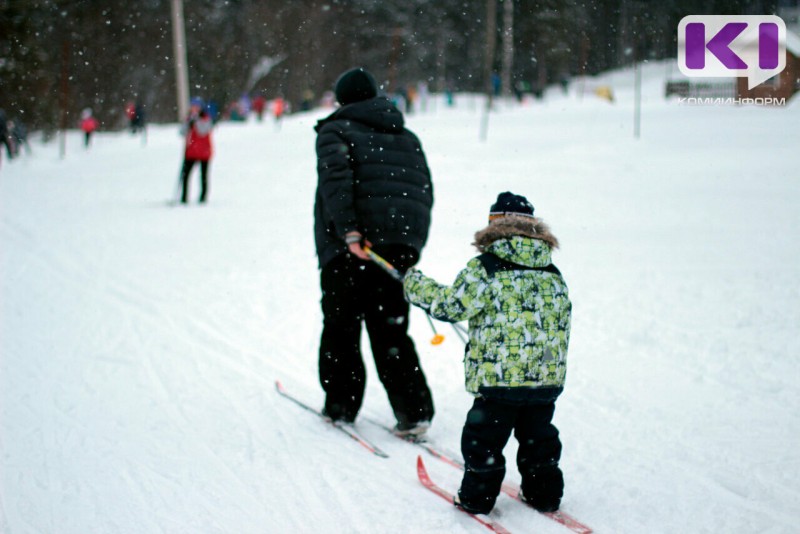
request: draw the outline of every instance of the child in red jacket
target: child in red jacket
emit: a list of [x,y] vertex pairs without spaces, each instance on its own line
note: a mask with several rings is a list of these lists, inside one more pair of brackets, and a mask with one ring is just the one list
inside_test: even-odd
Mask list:
[[209,115],[202,107],[202,102],[193,98],[188,121],[184,127],[186,136],[185,153],[181,174],[182,190],[181,203],[187,203],[189,188],[189,175],[196,161],[200,163],[201,177],[201,192],[199,200],[203,204],[207,201],[208,185],[208,172],[209,162],[212,156],[212,149],[211,132],[213,124]]

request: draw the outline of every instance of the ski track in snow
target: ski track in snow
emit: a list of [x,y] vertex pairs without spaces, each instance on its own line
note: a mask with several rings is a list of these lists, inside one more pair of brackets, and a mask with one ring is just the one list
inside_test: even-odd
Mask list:
[[[481,526],[422,489],[415,475],[415,457],[422,452],[434,480],[454,492],[461,473],[363,420],[358,428],[391,456],[382,460],[274,392],[275,379],[314,407],[324,401],[315,370],[321,318],[312,228],[315,169],[313,124],[325,111],[287,116],[279,132],[269,124],[222,124],[216,129],[209,206],[168,207],[180,162],[181,141],[175,125],[151,126],[146,146],[126,133],[100,133],[89,151],[82,150],[79,132],[69,132],[67,158],[59,160],[57,143],[33,143],[34,156],[1,164],[0,190],[0,533],[60,533],[481,532]],[[797,180],[798,104],[783,109],[683,106],[662,99],[664,64],[646,68],[642,139],[632,140],[630,73],[614,73],[603,79],[615,88],[616,103],[551,93],[545,101],[518,107],[501,101],[490,119],[488,142],[478,142],[479,98],[462,94],[455,110],[442,105],[407,120],[423,141],[434,177],[436,199],[431,236],[419,267],[447,284],[474,254],[469,245],[498,192],[508,190],[527,195],[563,243],[554,260],[566,277],[575,306],[567,385],[554,417],[564,442],[565,510],[601,532],[795,532],[800,515],[800,459],[796,446],[800,425],[796,324],[800,324],[800,184]],[[442,450],[459,451],[461,425],[472,400],[463,390],[462,345],[448,325],[436,325],[447,340],[439,347],[430,346],[431,331],[420,311],[412,310],[411,328],[438,410],[430,436]],[[564,533],[565,529],[502,495],[492,516],[513,532]],[[363,340],[369,376],[363,414],[391,425],[392,414]],[[509,480],[518,484],[513,438],[505,451]]]

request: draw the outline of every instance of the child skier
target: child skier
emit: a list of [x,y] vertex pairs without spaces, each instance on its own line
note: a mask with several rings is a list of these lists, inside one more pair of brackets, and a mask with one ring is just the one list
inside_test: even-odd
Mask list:
[[557,398],[563,390],[571,322],[571,305],[566,284],[559,271],[551,262],[551,250],[558,247],[558,241],[543,222],[533,216],[534,207],[525,197],[506,192],[499,195],[489,214],[489,225],[475,234],[475,246],[482,254],[469,261],[450,287],[442,285],[412,268],[404,277],[405,296],[409,302],[425,310],[436,319],[453,322],[469,319],[469,341],[464,359],[467,391],[476,397],[466,419],[461,440],[465,474],[454,504],[469,512],[487,514],[493,509],[505,474],[505,461],[502,452],[513,430],[519,443],[517,463],[521,476],[521,498],[541,512],[557,511],[563,492],[563,477],[558,465],[562,448],[556,427],[551,423]]

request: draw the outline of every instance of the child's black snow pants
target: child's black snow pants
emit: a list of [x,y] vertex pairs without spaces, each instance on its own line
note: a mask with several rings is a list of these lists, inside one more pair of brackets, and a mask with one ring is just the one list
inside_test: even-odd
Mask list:
[[[321,272],[322,306],[324,321],[319,352],[319,376],[321,384],[326,393],[325,412],[335,420],[353,421],[360,410],[365,390],[366,372],[360,349],[362,320],[366,326],[377,371],[399,424],[408,425],[433,419],[434,409],[431,394],[413,342],[407,333],[409,313],[409,306],[403,295],[402,284],[392,278],[371,262],[362,261],[348,253],[340,255],[324,266]],[[375,251],[399,269],[404,269],[416,262],[416,254],[410,247],[398,246],[376,247]]]
[[466,467],[458,497],[466,508],[483,514],[491,511],[499,494],[506,469],[503,451],[513,430],[519,443],[517,463],[522,478],[521,491],[526,501],[539,510],[551,511],[558,508],[563,492],[563,475],[558,466],[562,448],[557,428],[551,423],[555,407],[554,402],[532,405],[514,405],[480,397],[475,400],[467,416],[462,435],[461,445]]

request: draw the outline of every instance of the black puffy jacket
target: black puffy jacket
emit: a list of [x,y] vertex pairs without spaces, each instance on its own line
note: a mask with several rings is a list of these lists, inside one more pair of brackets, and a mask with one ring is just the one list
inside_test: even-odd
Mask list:
[[427,240],[433,202],[433,189],[428,166],[419,140],[414,133],[404,128],[403,114],[386,97],[377,97],[342,107],[316,125],[317,136],[318,182],[315,203],[315,241],[320,267],[347,250],[344,240],[345,233],[358,229],[374,246],[394,244],[410,246],[419,253]]

